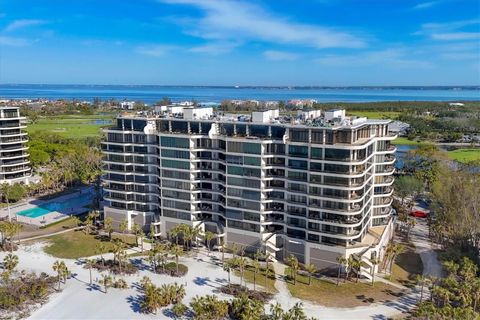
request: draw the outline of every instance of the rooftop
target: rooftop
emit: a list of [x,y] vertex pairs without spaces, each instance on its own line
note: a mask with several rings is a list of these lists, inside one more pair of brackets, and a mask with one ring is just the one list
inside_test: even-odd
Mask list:
[[[183,107],[183,113],[178,111],[179,105],[171,105],[160,108],[156,108],[154,112],[150,111],[137,113],[124,113],[118,118],[138,118],[150,120],[155,119],[168,119],[176,121],[189,120],[193,120],[203,122],[211,122],[226,123],[231,122],[236,123],[269,124],[292,127],[317,127],[337,129],[344,128],[356,128],[370,124],[388,124],[392,120],[368,119],[366,117],[346,116],[344,110],[338,109],[333,111],[344,111],[340,116],[333,118],[324,112],[319,110],[318,116],[312,117],[310,113],[312,109],[301,110],[295,115],[280,115],[278,109],[262,110],[254,111],[248,114],[228,113],[216,110],[212,108],[200,106],[196,107],[191,106],[187,107]],[[332,112],[331,109],[325,112]]]

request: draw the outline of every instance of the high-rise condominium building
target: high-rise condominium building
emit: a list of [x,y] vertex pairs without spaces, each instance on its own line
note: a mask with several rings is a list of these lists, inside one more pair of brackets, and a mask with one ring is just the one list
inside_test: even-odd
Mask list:
[[26,144],[28,140],[27,133],[23,130],[27,127],[25,123],[26,118],[20,116],[19,107],[0,107],[0,183],[28,183],[28,180],[31,175],[31,169],[27,151],[28,149]]
[[158,236],[166,236],[173,226],[183,223],[214,232],[228,244],[236,243],[250,250],[264,250],[279,260],[293,253],[302,263],[313,263],[322,269],[337,265],[337,257],[352,255],[368,262],[374,256],[380,258],[393,230],[391,206],[395,147],[389,143],[396,137],[388,133],[388,120],[368,120],[364,118],[346,117],[344,110],[318,111],[300,111],[294,116],[279,116],[278,110],[253,112],[251,116],[227,115],[213,112],[211,108],[185,108],[173,106],[159,108],[155,114],[119,116],[114,127],[107,130],[103,148],[105,156],[105,214],[118,223],[125,219],[153,229]]

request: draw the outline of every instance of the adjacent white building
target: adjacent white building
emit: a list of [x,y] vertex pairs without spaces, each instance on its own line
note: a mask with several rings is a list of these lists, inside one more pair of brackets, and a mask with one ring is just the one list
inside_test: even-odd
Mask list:
[[25,131],[26,127],[26,118],[21,116],[18,107],[11,107],[5,106],[0,108],[0,183],[23,183],[27,184],[31,175],[31,171],[30,162],[28,158],[28,137]]

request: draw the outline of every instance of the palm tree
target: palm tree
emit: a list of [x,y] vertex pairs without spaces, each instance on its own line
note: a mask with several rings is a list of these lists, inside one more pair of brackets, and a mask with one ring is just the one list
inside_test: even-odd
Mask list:
[[294,282],[294,286],[296,283],[296,279],[297,273],[300,267],[299,264],[298,260],[294,255],[290,255],[287,260],[288,265],[290,266],[291,274],[292,277]]
[[313,274],[317,272],[317,269],[315,265],[310,263],[310,264],[305,265],[305,267],[304,267],[308,274],[309,281],[308,285],[312,284],[311,283],[311,279]]
[[393,246],[392,255],[389,268],[389,274],[393,273],[392,272],[393,264],[397,256],[405,252],[405,247],[403,244],[399,243],[398,243]]
[[100,212],[97,210],[93,210],[89,212],[88,216],[90,216],[93,221],[93,223],[95,226],[97,222],[97,218],[101,217],[100,216]]
[[375,276],[375,266],[379,264],[381,262],[378,259],[374,258],[372,259],[370,259],[371,265],[372,263],[371,269],[372,285],[373,286],[374,286]]
[[270,319],[273,320],[282,320],[284,315],[284,311],[280,304],[277,301],[275,304],[271,304],[270,307],[270,314],[271,312]]
[[19,257],[11,253],[10,253],[6,255],[3,260],[3,266],[5,270],[9,273],[13,272],[14,268],[15,269],[19,262]]
[[108,234],[110,240],[112,240],[112,236],[113,228],[112,223],[113,225],[113,219],[110,217],[106,217],[104,220],[104,228],[105,230]]
[[231,260],[231,259],[224,261],[223,266],[223,270],[227,272],[228,272],[228,284],[230,288],[231,280],[230,276],[231,270],[232,266],[233,268],[233,264]]
[[223,238],[220,239],[222,239],[221,242],[220,248],[222,253],[222,265],[224,264],[225,258],[225,254],[226,246]]
[[352,262],[352,269],[355,270],[356,276],[356,283],[358,283],[360,275],[361,263],[361,262],[355,259],[353,259]]
[[355,260],[352,255],[350,255],[347,260],[347,265],[346,278],[350,279],[350,274],[354,268],[355,264]]
[[93,218],[89,215],[88,215],[85,221],[85,225],[84,230],[85,235],[87,235],[91,233],[93,228]]
[[172,299],[171,303],[176,304],[181,302],[185,296],[186,294],[185,286],[183,285],[178,285],[177,283],[173,283],[175,284],[171,285],[172,293]]
[[169,232],[171,238],[175,238],[175,244],[178,245],[178,236],[180,232],[179,227],[179,225],[176,225],[176,226],[170,229]]
[[184,244],[186,248],[186,250],[190,250],[191,246],[191,243],[193,239],[193,229],[192,227],[187,225],[183,225],[183,236]]
[[419,305],[422,302],[423,298],[424,286],[428,279],[426,276],[422,275],[418,275],[417,274],[416,279],[417,284],[421,285],[421,289],[419,301]]
[[[341,255],[336,258],[336,259],[338,263],[337,283],[337,287],[339,284],[339,280],[341,273],[341,272],[346,265],[347,265],[348,261],[343,255]],[[344,279],[344,283],[346,280],[346,276]]]
[[284,315],[284,318],[291,319],[306,319],[306,317],[305,313],[303,309],[303,304],[302,302],[298,302],[289,310],[288,311],[286,315]]
[[[123,220],[120,224],[119,227],[120,233],[121,231],[123,235],[125,235],[125,233],[128,229],[128,219]],[[124,237],[122,237],[125,242],[126,240],[124,236],[123,236]]]
[[179,256],[182,255],[183,251],[183,249],[182,247],[178,245],[174,245],[171,249],[171,254],[174,255],[176,263],[176,270],[177,276],[179,273]]
[[210,254],[211,246],[211,241],[216,238],[216,236],[213,232],[207,231],[205,234],[205,238],[208,251]]
[[256,277],[258,273],[260,270],[260,264],[258,260],[256,258],[252,263],[254,274],[253,285],[254,285],[253,289],[255,292],[256,288]]
[[382,269],[384,270],[387,268],[389,260],[391,256],[393,251],[394,244],[391,240],[386,247],[384,255],[384,257]]
[[104,252],[107,251],[107,247],[102,243],[98,243],[95,249],[95,253],[100,255],[100,257],[102,262],[102,266],[105,266],[105,261],[103,255]]
[[270,274],[269,263],[271,256],[272,255],[268,252],[265,252],[263,256],[264,256],[265,260],[265,287],[267,290],[268,282],[268,278]]
[[111,286],[112,282],[112,278],[111,276],[107,274],[103,274],[102,276],[102,280],[101,278],[100,283],[104,285],[105,290],[105,294],[107,294],[108,290],[108,287]]
[[202,231],[200,225],[198,225],[192,229],[192,235],[195,243],[195,247],[197,248],[198,251],[198,238]]
[[91,259],[87,259],[85,262],[85,267],[89,269],[90,282],[90,286],[92,286],[92,268],[94,267],[95,263],[95,261]]
[[66,266],[64,261],[56,260],[51,268],[57,273],[58,289],[59,291],[60,289],[60,285],[62,278],[66,278],[66,274],[68,273],[68,270]]
[[232,252],[233,258],[235,258],[238,251],[238,245],[235,243],[234,242],[231,246],[231,250]]
[[[138,237],[139,237],[142,230],[140,226],[136,223],[134,223],[132,227],[132,232],[134,233],[135,237],[135,245],[137,248],[139,244],[138,241]],[[142,240],[142,244],[143,246],[143,242]],[[142,251],[143,253],[143,248]]]
[[239,268],[240,274],[240,286],[243,286],[244,272],[245,268],[247,264],[247,262],[246,258],[240,257],[238,257],[237,260],[237,264]]

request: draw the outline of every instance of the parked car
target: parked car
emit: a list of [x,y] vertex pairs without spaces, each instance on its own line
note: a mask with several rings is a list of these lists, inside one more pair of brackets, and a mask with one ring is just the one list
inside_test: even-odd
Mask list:
[[428,217],[428,213],[425,212],[420,210],[415,210],[410,212],[410,216],[411,216],[419,218],[426,218]]

